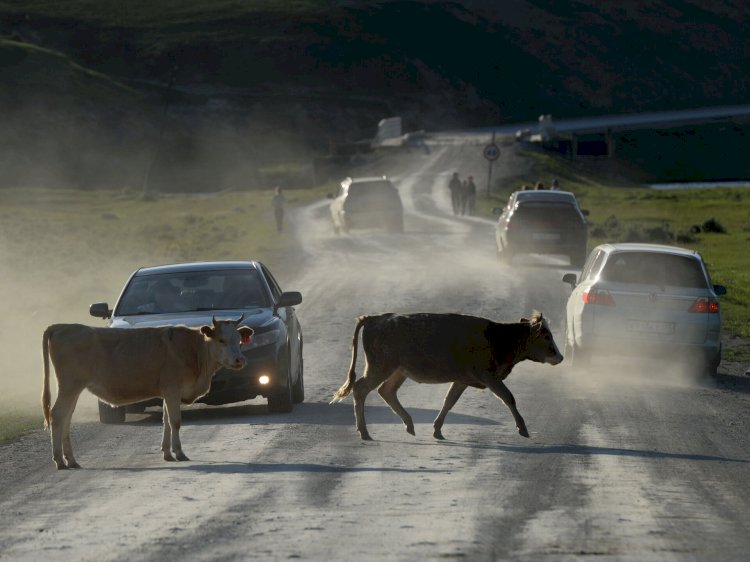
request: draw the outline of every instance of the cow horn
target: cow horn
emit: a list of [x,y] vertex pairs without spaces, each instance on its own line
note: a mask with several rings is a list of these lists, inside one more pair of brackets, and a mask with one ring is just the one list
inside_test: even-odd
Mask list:
[[236,322],[236,324],[238,324],[244,319],[245,315],[243,312],[240,317]]

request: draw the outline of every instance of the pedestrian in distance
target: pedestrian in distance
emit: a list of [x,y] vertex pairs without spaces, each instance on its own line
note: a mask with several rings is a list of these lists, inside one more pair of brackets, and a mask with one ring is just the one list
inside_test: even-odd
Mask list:
[[552,180],[550,189],[553,190],[560,190],[561,188],[559,182],[557,178],[556,178]]
[[454,215],[458,215],[460,211],[462,184],[458,172],[454,172],[452,177],[449,183],[449,188],[451,196],[452,208]]
[[277,232],[280,233],[283,231],[284,207],[286,202],[286,199],[280,187],[276,187],[274,196],[273,197],[271,203],[274,213],[276,224]]
[[536,183],[534,189],[537,190],[545,190],[546,188],[543,182],[539,181],[537,182]]
[[466,181],[464,193],[464,200],[466,213],[471,216],[475,216],[475,211],[477,190],[476,186],[473,180],[473,176],[469,175]]

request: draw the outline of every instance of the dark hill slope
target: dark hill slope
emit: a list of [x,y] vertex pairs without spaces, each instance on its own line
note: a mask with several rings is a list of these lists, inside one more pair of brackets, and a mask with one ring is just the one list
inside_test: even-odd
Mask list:
[[[254,159],[269,161],[252,140],[261,137],[273,156],[289,144],[295,154],[324,149],[330,141],[353,140],[372,135],[379,118],[402,114],[409,129],[431,129],[533,120],[541,113],[569,116],[743,103],[748,99],[750,64],[746,45],[750,8],[747,2],[585,0],[581,1],[468,0],[463,2],[262,0],[250,1],[210,0],[157,1],[73,0],[56,3],[40,0],[8,0],[0,3],[0,32],[15,41],[0,44],[3,84],[0,108],[36,122],[36,130],[56,139],[56,122],[74,120],[83,148],[96,154],[99,145],[142,149],[144,136],[157,144],[161,128],[175,147],[168,159],[177,165],[186,153],[191,163],[212,151],[215,165],[230,166],[236,154],[249,165],[241,175],[250,172]],[[38,50],[21,58],[7,54],[20,43],[62,55],[40,62]],[[71,77],[72,64],[91,72],[86,80],[59,80],[60,72]],[[116,140],[103,142],[105,136],[115,133]],[[278,139],[278,144],[266,142],[270,134]],[[93,85],[96,76],[108,84]],[[167,118],[159,117],[168,103]]]

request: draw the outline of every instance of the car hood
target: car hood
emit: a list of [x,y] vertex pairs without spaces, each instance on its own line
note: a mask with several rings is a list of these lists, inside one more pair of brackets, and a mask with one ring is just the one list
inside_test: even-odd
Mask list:
[[207,311],[160,314],[154,314],[113,317],[110,327],[117,328],[136,328],[180,325],[195,328],[211,324],[214,317],[218,320],[236,320],[244,313],[243,325],[255,328],[261,328],[273,324],[277,319],[271,308],[257,308],[259,309]]

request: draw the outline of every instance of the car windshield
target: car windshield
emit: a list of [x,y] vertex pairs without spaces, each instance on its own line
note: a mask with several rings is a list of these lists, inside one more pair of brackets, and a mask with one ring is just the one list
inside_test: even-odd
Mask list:
[[368,210],[379,209],[388,209],[397,208],[400,204],[400,199],[397,191],[389,181],[374,181],[372,182],[362,182],[354,183],[349,186],[346,202],[347,207],[351,210],[356,209]]
[[622,283],[651,284],[687,288],[707,288],[707,281],[699,261],[691,257],[652,252],[622,252],[611,255],[599,277],[605,281]]
[[224,271],[205,271],[135,276],[127,286],[117,306],[115,315],[122,316],[216,310],[252,308],[269,306],[267,294],[256,270],[228,270]]

